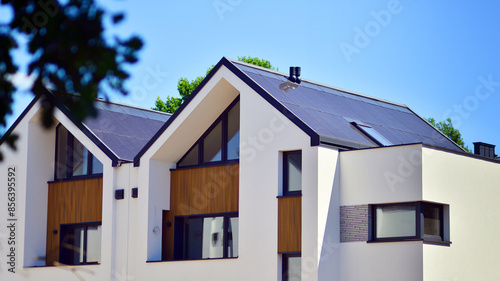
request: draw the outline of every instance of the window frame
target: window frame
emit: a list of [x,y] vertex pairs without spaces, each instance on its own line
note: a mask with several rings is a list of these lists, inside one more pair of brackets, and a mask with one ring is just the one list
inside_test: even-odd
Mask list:
[[[75,140],[79,142],[79,140],[74,137],[69,130],[60,123],[56,127],[55,155],[54,170],[54,182],[59,181],[67,181],[83,179],[99,178],[103,176],[103,173],[92,173],[93,165],[93,159],[94,155],[82,144],[82,145],[87,151],[87,174],[74,176],[72,173],[73,169],[74,152]],[[59,130],[61,126],[67,131],[66,150],[66,159],[64,164],[65,173],[66,177],[62,178],[58,178],[58,172],[59,134]]]
[[[102,230],[102,221],[96,222],[74,223],[65,224],[61,224],[60,227],[59,250],[59,262],[66,265],[96,265],[101,263],[99,262],[86,262],[87,256],[88,234],[88,227],[101,226],[101,232]],[[72,252],[62,247],[62,245],[66,237],[66,231],[73,229],[77,229],[79,228],[84,228],[83,249],[79,249],[84,252],[83,259],[84,259],[83,263],[73,264],[66,263],[69,260],[68,255]],[[102,231],[100,239],[102,243]],[[101,247],[100,251],[102,252],[102,245],[101,243]]]
[[[227,145],[229,141],[228,132],[228,117],[229,111],[233,109],[236,104],[240,101],[239,95],[224,111],[209,127],[201,136],[187,151],[176,164],[176,169],[183,169],[195,167],[199,167],[212,166],[224,164],[235,164],[239,163],[239,159],[232,159],[228,160],[228,152]],[[222,134],[221,139],[221,160],[217,161],[212,161],[204,162],[204,140],[212,131],[218,124],[220,121],[221,123]],[[180,165],[182,162],[188,155],[197,145],[198,147],[198,151],[197,164],[189,165]]]
[[[386,139],[383,135],[374,128],[371,126],[359,121],[351,121],[351,124],[355,126],[358,130],[370,140],[381,147],[394,145],[390,141]],[[369,132],[373,130],[373,133]]]
[[[302,194],[302,150],[294,150],[290,151],[283,151],[282,175],[282,181],[283,185],[282,189],[282,193],[284,197],[293,196],[301,196]],[[291,155],[298,155],[296,154],[300,155],[301,159],[301,190],[290,191],[289,188],[289,176],[288,161],[288,157]]]
[[[289,280],[288,275],[289,263],[288,259],[291,258],[295,258],[300,257],[301,259],[301,252],[296,252],[298,253],[283,253],[282,256],[282,281],[287,281]],[[301,270],[302,272],[302,267]]]
[[[444,238],[448,237],[445,232],[444,215],[444,207],[449,205],[422,201],[416,201],[412,202],[387,203],[383,204],[370,204],[371,220],[371,239],[367,242],[386,242],[409,241],[422,241],[433,244],[443,244],[448,245],[452,243]],[[415,236],[393,237],[385,237],[381,238],[377,237],[377,215],[376,208],[382,206],[397,206],[399,205],[413,205],[415,209]],[[439,213],[440,232],[438,236],[442,240],[436,240],[437,236],[431,236],[424,233],[424,208],[427,206],[438,207]]]
[[[209,214],[189,215],[185,215],[175,216],[174,221],[174,261],[182,261],[205,260],[228,259],[233,259],[238,258],[239,255],[235,257],[228,257],[229,237],[229,223],[230,218],[239,218],[239,212],[226,212],[224,213],[213,213]],[[186,256],[187,250],[187,244],[185,243],[186,235],[187,235],[184,227],[187,221],[191,219],[197,219],[212,218],[215,217],[223,217],[223,233],[224,231],[223,240],[223,257],[217,258],[188,259]]]

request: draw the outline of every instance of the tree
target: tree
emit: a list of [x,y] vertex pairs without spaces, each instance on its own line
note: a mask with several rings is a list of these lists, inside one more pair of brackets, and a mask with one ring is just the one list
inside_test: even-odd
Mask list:
[[[134,35],[124,40],[116,37],[112,40],[107,40],[104,35],[105,30],[103,23],[108,16],[115,25],[124,19],[123,13],[109,14],[95,4],[93,0],[48,0],[44,1],[30,0],[1,0],[2,6],[10,8],[12,15],[10,22],[0,25],[0,126],[6,127],[6,116],[12,113],[13,98],[17,88],[12,84],[12,78],[20,67],[13,59],[12,52],[19,47],[18,42],[26,41],[27,48],[31,59],[27,67],[29,75],[34,75],[35,79],[31,88],[31,93],[41,93],[46,88],[50,88],[60,101],[70,109],[76,122],[82,122],[86,117],[98,115],[93,103],[98,94],[103,94],[107,100],[106,89],[124,94],[128,94],[123,84],[129,76],[125,67],[138,61],[137,54],[143,45],[141,39]],[[42,123],[45,128],[50,128],[54,123],[52,115],[56,101],[42,96]],[[15,135],[3,136],[11,148],[15,149]],[[77,93],[77,97],[66,93]]]
[[[178,80],[177,89],[181,98],[168,96],[164,102],[158,95],[155,105],[152,109],[170,113],[174,113],[180,106],[192,93],[215,66],[213,64],[207,71],[205,76],[200,76],[191,81],[186,78],[181,78]],[[238,61],[240,61],[252,64],[274,70],[278,70],[277,68],[273,67],[269,61],[264,59],[255,58],[242,56],[243,57],[238,57]]]
[[445,121],[437,122],[437,124],[434,118],[428,118],[427,121],[457,144],[461,147],[466,151],[470,153],[472,152],[469,149],[465,144],[459,130],[454,128],[452,122],[453,121],[449,118],[448,117]]

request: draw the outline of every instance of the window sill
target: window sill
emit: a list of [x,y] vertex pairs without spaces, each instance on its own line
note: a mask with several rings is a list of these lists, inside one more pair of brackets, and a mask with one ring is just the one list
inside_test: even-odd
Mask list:
[[209,167],[220,166],[231,165],[235,164],[239,164],[239,159],[234,159],[232,160],[222,161],[206,162],[202,164],[200,164],[185,166],[173,168],[170,169],[170,171],[181,170],[199,168]]
[[412,239],[401,239],[393,238],[395,239],[379,240],[375,240],[367,241],[367,243],[383,243],[402,242],[422,242],[425,244],[430,244],[446,246],[449,246],[453,243],[450,241],[443,241],[427,240],[418,238]]
[[57,268],[66,267],[70,267],[77,266],[75,267],[88,266],[95,266],[102,265],[99,263],[90,263],[86,264],[82,264],[70,265],[65,264],[53,265],[42,265],[25,267],[25,269],[45,268],[52,268],[59,267]]
[[288,195],[284,195],[276,196],[276,198],[283,198],[298,197],[302,197],[302,194],[292,194]]
[[46,183],[52,183],[65,182],[82,180],[91,179],[102,178],[103,176],[102,172],[101,174],[94,174],[90,175],[76,176],[68,178],[52,180],[53,181],[49,181]]
[[205,261],[209,261],[226,260],[235,260],[239,258],[237,257],[233,257],[231,258],[216,258],[202,259],[184,260],[170,260],[152,261],[146,261],[146,263],[158,263],[179,262],[190,262]]

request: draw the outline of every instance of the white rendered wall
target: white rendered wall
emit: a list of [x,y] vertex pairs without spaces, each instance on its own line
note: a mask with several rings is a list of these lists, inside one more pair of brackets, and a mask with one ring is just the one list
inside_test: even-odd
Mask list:
[[[15,167],[16,171],[16,218],[17,218],[15,234],[16,240],[16,256],[15,267],[17,273],[24,266],[25,262],[24,260],[26,247],[24,247],[25,233],[26,195],[27,166],[28,152],[28,141],[29,119],[35,114],[33,112],[17,126],[14,132],[20,136],[17,142],[17,151],[11,150],[6,143],[2,144],[1,148],[4,158],[0,163],[0,184],[2,188],[0,190],[0,254],[0,280],[14,280],[14,277],[19,274],[13,274],[7,271],[10,266],[7,263],[7,255],[10,250],[11,245],[8,244],[10,233],[9,229],[7,228],[9,215],[7,211],[7,202],[8,192],[7,188],[8,178],[8,167]],[[30,256],[34,253],[38,256],[40,247],[35,246],[28,251]],[[44,255],[45,250],[41,253]]]
[[498,238],[500,231],[500,207],[499,203],[500,193],[500,164],[423,147],[423,200],[449,204],[450,216],[450,239],[452,243],[449,247],[424,244],[423,252],[424,270],[424,280],[500,280],[500,271],[498,267],[500,260],[500,242]]
[[[318,148],[310,148],[310,137],[290,121],[227,69],[223,67],[214,76],[185,110],[190,115],[209,116],[207,120],[197,120],[205,125],[190,127],[188,131],[182,127],[192,122],[187,120],[180,124],[175,123],[187,116],[180,115],[142,158],[139,170],[140,186],[148,182],[149,192],[156,188],[152,181],[157,181],[167,190],[168,179],[162,179],[159,173],[153,173],[153,165],[161,168],[162,173],[168,173],[169,164],[162,167],[158,162],[173,163],[177,162],[193,143],[223,111],[236,96],[240,93],[240,171],[239,214],[239,258],[233,259],[190,261],[181,261],[138,263],[137,274],[147,280],[162,280],[167,277],[171,280],[277,280],[281,274],[277,249],[277,197],[281,181],[280,166],[280,152],[287,150],[302,150],[303,162],[303,247],[303,258],[312,269],[304,274],[303,280],[317,280],[318,257],[321,246],[319,240],[325,237],[320,232],[327,228],[326,223],[331,221],[327,202],[332,194],[333,180],[337,159],[335,150],[325,150],[324,155],[320,157]],[[324,162],[328,163],[321,181],[322,191],[318,193],[318,165]],[[322,201],[322,214],[318,216],[318,201]],[[318,220],[323,221],[323,226],[318,228]],[[149,220],[153,219],[150,211]],[[202,102],[210,107],[202,106]],[[149,248],[148,253],[155,250]],[[144,213],[142,209],[137,214]],[[153,194],[148,194],[149,199]]]
[[[422,168],[420,155],[422,150],[421,145],[391,147],[340,152],[340,176],[341,188],[340,205],[355,205],[413,201],[422,200]],[[341,253],[340,260],[341,275],[339,280],[350,280],[354,281],[361,280],[406,280],[423,280],[422,242],[397,242],[381,243],[347,242],[340,244]]]
[[[317,147],[318,155],[318,208],[318,257],[319,261],[318,274],[318,280],[339,280],[340,276],[340,182],[340,160],[338,150],[325,147]],[[308,231],[308,229],[303,229],[303,233]]]
[[[110,268],[112,256],[112,204],[103,204],[102,250],[101,255],[102,261],[100,265],[95,265],[60,267],[44,267],[45,263],[47,220],[48,181],[53,180],[54,174],[55,148],[55,127],[48,130],[43,129],[39,121],[39,102],[33,107],[13,131],[20,135],[17,153],[7,149],[6,145],[2,145],[2,150],[5,154],[5,160],[0,163],[0,169],[5,172],[8,166],[16,166],[19,171],[16,176],[18,182],[17,197],[17,213],[19,226],[16,231],[17,256],[16,274],[7,273],[4,261],[4,226],[0,232],[0,247],[2,254],[0,258],[0,280],[82,280],[111,280],[112,276]],[[61,122],[84,146],[104,164],[103,191],[103,202],[109,202],[114,196],[112,192],[113,182],[111,160],[101,151],[62,113],[56,109],[54,113],[57,122]],[[0,196],[1,210],[6,210],[5,194]],[[1,172],[0,180],[7,182],[6,173]],[[6,221],[6,212],[0,212],[2,223]]]

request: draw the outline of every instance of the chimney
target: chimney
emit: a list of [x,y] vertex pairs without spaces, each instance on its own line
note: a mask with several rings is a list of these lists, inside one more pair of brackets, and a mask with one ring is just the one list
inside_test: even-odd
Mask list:
[[474,142],[474,154],[479,155],[485,157],[492,158],[496,158],[495,151],[495,145],[490,144],[481,142]]
[[301,74],[301,67],[290,67],[290,75],[288,79],[292,82],[299,84],[301,83],[301,79],[299,78]]

